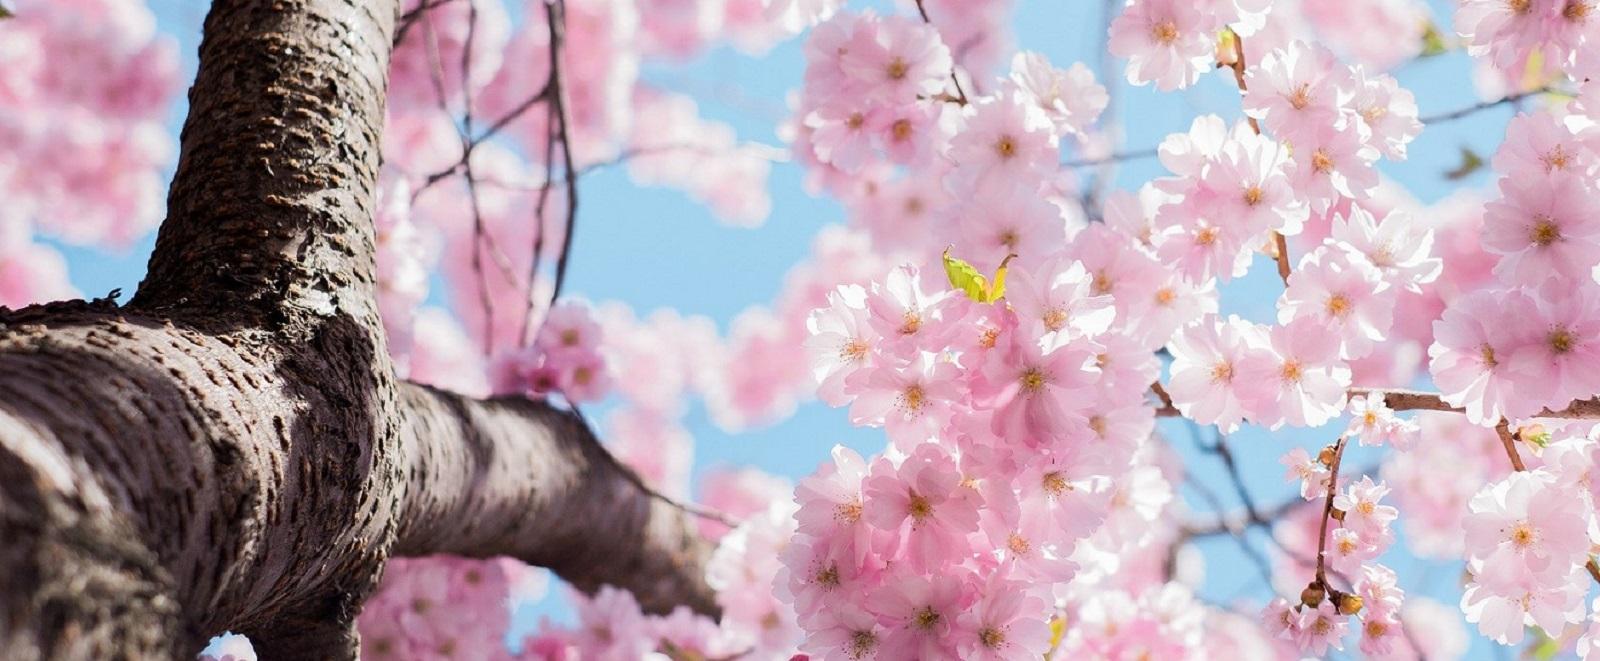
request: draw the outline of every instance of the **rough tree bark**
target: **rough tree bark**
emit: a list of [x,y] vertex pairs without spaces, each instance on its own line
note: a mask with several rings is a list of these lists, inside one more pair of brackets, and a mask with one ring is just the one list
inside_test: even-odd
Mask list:
[[104,299],[0,310],[0,659],[190,658],[209,636],[226,629],[248,634],[264,659],[354,659],[358,646],[352,622],[391,554],[511,555],[547,567],[586,590],[608,583],[632,589],[652,611],[685,603],[705,613],[716,610],[701,572],[708,550],[687,513],[653,496],[611,459],[579,418],[540,403],[507,399],[479,401],[395,380],[376,310],[372,214],[389,51],[399,0],[215,0],[208,19],[177,172],[147,277],[126,307]]

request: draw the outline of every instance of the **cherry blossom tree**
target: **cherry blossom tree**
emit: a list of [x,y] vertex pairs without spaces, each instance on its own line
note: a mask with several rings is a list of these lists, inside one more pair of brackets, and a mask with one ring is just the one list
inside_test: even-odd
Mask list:
[[[142,1],[16,0],[0,13],[0,443],[0,656],[8,658],[403,659],[842,659],[1297,658],[1349,651],[1376,658],[1457,658],[1476,643],[1599,659],[1600,501],[1600,197],[1600,29],[1591,0],[1461,0],[1447,17],[1414,0],[1134,0],[1106,2],[1098,62],[1058,62],[1012,45],[1009,0],[633,0],[214,0],[176,151],[162,121],[183,82],[176,50]],[[803,172],[808,192],[838,201],[846,222],[823,229],[775,298],[721,328],[705,317],[584,300],[565,293],[586,174],[622,166],[637,185],[674,187],[732,226],[758,225],[770,212],[768,172],[782,158]],[[812,397],[883,436],[871,453],[838,446],[798,484],[751,468],[713,471],[691,490],[685,407],[693,399],[730,432],[776,423]],[[805,55],[776,147],[750,142],[641,69],[678,65],[724,45],[755,55],[793,39]],[[1492,172],[1494,186],[1425,206],[1379,168],[1414,157],[1424,128],[1502,106],[1517,109],[1494,155],[1466,152],[1452,179]],[[1227,91],[1229,114],[1200,114],[1155,146],[1122,144],[1121,83],[1171,96],[1204,86]],[[76,299],[58,244],[121,248],[154,230],[157,240],[137,292]],[[1453,49],[1472,57],[1483,102],[1425,117],[1394,71]],[[1196,548],[1229,539],[1266,599],[1217,602],[1196,590]],[[547,590],[544,566],[571,588],[571,623],[546,622],[508,646],[514,606]],[[1458,564],[1464,579],[1457,604],[1407,594],[1400,554]],[[1241,475],[1246,456],[1283,466],[1286,500],[1260,502]],[[1215,456],[1241,508],[1228,510],[1179,448]],[[1116,167],[1153,157],[1164,173],[1117,189]],[[1266,273],[1268,313],[1249,314],[1247,280]],[[1309,449],[1281,441],[1290,432],[1317,436]]]

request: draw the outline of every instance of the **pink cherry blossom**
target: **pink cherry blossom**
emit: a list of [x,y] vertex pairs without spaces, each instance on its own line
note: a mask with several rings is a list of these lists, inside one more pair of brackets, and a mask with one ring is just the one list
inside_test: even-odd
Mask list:
[[1506,174],[1541,172],[1552,175],[1557,173],[1580,174],[1587,172],[1595,162],[1595,156],[1590,143],[1582,139],[1557,116],[1548,112],[1537,112],[1532,114],[1519,114],[1507,124],[1504,139],[1494,155],[1492,163],[1496,171]]
[[950,53],[933,28],[908,17],[890,16],[858,23],[840,58],[840,68],[856,83],[855,88],[869,101],[896,104],[908,103],[922,97],[940,93],[944,89],[951,67]]
[[1297,146],[1317,144],[1316,134],[1333,129],[1341,117],[1340,111],[1348,92],[1343,89],[1342,72],[1331,52],[1324,48],[1296,41],[1284,49],[1265,54],[1259,65],[1248,70],[1245,77],[1247,88],[1243,101],[1245,112],[1262,121],[1268,131],[1281,140],[1293,143]]
[[1186,416],[1201,424],[1216,424],[1225,433],[1231,433],[1246,416],[1244,393],[1247,388],[1240,371],[1249,355],[1259,351],[1263,340],[1253,326],[1235,317],[1224,320],[1208,317],[1181,330],[1169,346],[1173,359],[1169,389],[1175,405]]
[[941,572],[930,576],[904,574],[893,577],[868,597],[866,604],[886,624],[885,633],[876,650],[880,658],[914,658],[932,661],[958,658],[954,633],[957,620],[966,609],[969,601],[965,593],[965,576],[957,572]]
[[1519,397],[1514,386],[1515,379],[1509,365],[1510,356],[1531,339],[1533,331],[1522,324],[1504,324],[1504,320],[1530,319],[1535,313],[1536,305],[1533,299],[1520,291],[1480,291],[1463,297],[1451,305],[1434,324],[1434,343],[1429,347],[1430,371],[1443,399],[1455,406],[1464,407],[1467,418],[1477,424],[1494,425],[1508,409],[1523,411],[1535,406],[1524,397]]
[[1093,293],[1094,281],[1081,263],[1062,259],[1046,262],[1034,270],[1018,269],[1008,277],[1006,298],[1016,312],[1021,325],[1019,330],[1029,338],[1059,337],[1065,339],[1096,335],[1106,331],[1116,316],[1110,297]]
[[1470,502],[1472,514],[1465,521],[1467,551],[1470,557],[1481,559],[1488,571],[1537,574],[1553,569],[1563,573],[1580,562],[1589,549],[1585,516],[1569,507],[1552,506],[1565,501],[1566,494],[1551,485],[1550,476],[1540,473],[1516,472],[1501,481],[1484,488]]
[[1043,109],[1020,90],[1006,89],[991,97],[975,101],[970,107],[965,126],[952,137],[948,156],[957,166],[946,179],[954,189],[963,191],[1008,185],[1012,186],[1040,181],[1056,168],[1059,157],[1058,140],[1053,124]]
[[1161,90],[1167,91],[1193,85],[1202,73],[1211,68],[1214,48],[1214,34],[1219,26],[1213,16],[1205,13],[1193,4],[1175,0],[1140,0],[1129,4],[1111,25],[1108,47],[1112,55],[1128,59],[1127,78],[1134,85],[1153,83]]
[[1546,278],[1557,277],[1570,281],[1593,282],[1592,271],[1600,262],[1600,206],[1593,201],[1593,188],[1581,176],[1553,173],[1547,177],[1506,178],[1501,181],[1502,200],[1491,202],[1485,209],[1483,247],[1501,257],[1493,272],[1502,280],[1514,285],[1537,285]]
[[1050,648],[1051,631],[1043,615],[1048,611],[1043,600],[1028,593],[1026,584],[1010,580],[1004,574],[996,573],[981,585],[979,599],[958,617],[955,636],[962,651],[962,658],[992,661],[1042,655]]
[[1250,352],[1238,361],[1236,377],[1242,382],[1241,395],[1250,420],[1274,429],[1286,424],[1297,426],[1318,426],[1341,413],[1345,404],[1345,390],[1350,384],[1350,370],[1339,357],[1339,335],[1314,317],[1301,317],[1286,324],[1272,327],[1264,350]]
[[872,368],[860,385],[860,393],[851,406],[850,413],[852,422],[859,425],[884,425],[889,437],[905,447],[913,447],[937,434],[948,421],[952,406],[963,395],[955,380],[960,372],[954,364],[924,352],[905,366],[880,366]]
[[1432,254],[1434,233],[1406,211],[1394,210],[1379,218],[1358,204],[1351,204],[1349,211],[1334,218],[1330,234],[1333,239],[1361,253],[1369,263],[1378,268],[1386,282],[1393,288],[1420,293],[1423,285],[1435,282],[1442,272],[1443,262]]
[[1032,446],[1079,437],[1088,434],[1087,419],[1081,414],[1089,392],[1099,375],[1095,366],[1096,354],[1086,340],[1070,341],[1047,348],[1044,343],[1013,337],[1008,348],[990,353],[982,370],[983,383],[974,386],[975,405],[993,410],[991,431],[999,437]]
[[1280,458],[1279,463],[1286,467],[1285,481],[1300,483],[1300,495],[1303,499],[1310,500],[1324,497],[1327,493],[1329,470],[1303,448],[1295,448]]
[[1044,112],[1054,125],[1058,135],[1084,134],[1109,104],[1109,97],[1104,87],[1096,83],[1094,75],[1083,63],[1075,63],[1065,70],[1054,67],[1042,54],[1024,51],[1014,55],[1011,66],[1010,82],[1034,101]]
[[1293,272],[1279,304],[1279,320],[1284,324],[1300,318],[1313,319],[1322,327],[1334,330],[1341,342],[1341,355],[1348,360],[1363,357],[1389,334],[1396,292],[1382,279],[1382,274],[1361,255],[1348,250],[1338,243],[1326,243],[1304,256]]
[[978,510],[981,500],[977,492],[961,483],[962,478],[952,457],[938,443],[924,443],[916,446],[898,467],[881,458],[873,463],[869,476],[863,483],[864,519],[881,530],[900,532],[908,557],[916,566],[926,568],[936,567],[942,555],[950,549],[962,547],[964,536],[978,529]]
[[853,399],[855,394],[849,385],[850,378],[870,363],[870,351],[876,338],[867,322],[866,291],[858,285],[844,285],[828,294],[829,307],[818,309],[808,316],[807,328],[811,335],[805,340],[805,347],[811,358],[812,370],[819,383],[818,396],[830,406],[841,406]]

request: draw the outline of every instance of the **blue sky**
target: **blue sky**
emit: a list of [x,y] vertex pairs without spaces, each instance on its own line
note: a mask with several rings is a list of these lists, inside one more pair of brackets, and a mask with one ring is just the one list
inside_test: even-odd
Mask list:
[[[620,168],[602,170],[581,181],[582,211],[569,278],[570,292],[590,299],[626,301],[642,314],[662,306],[711,317],[724,327],[745,306],[770,302],[780,290],[786,270],[808,253],[811,238],[824,224],[843,222],[839,205],[804,193],[798,166],[778,162],[769,181],[774,213],[760,229],[720,226],[709,213],[676,191],[635,187]],[[644,77],[662,86],[697,97],[703,114],[732,124],[744,140],[778,145],[774,124],[787,93],[799,84],[803,67],[798,41],[791,41],[756,59],[723,47],[681,66],[646,66]],[[715,428],[701,409],[692,410],[686,424],[697,439],[696,473],[716,464],[747,464],[796,479],[814,470],[833,444],[843,442],[865,452],[875,452],[884,442],[880,432],[850,428],[843,412],[811,402],[790,419],[767,429],[731,436]],[[1123,146],[1132,150],[1156,145],[1166,133],[1185,130],[1198,113],[1238,117],[1238,93],[1220,71],[1182,93],[1168,94],[1125,85],[1116,62],[1112,81],[1119,119],[1126,132]],[[1492,183],[1483,171],[1460,182],[1447,182],[1440,174],[1456,165],[1461,145],[1491,154],[1512,111],[1502,107],[1458,122],[1429,127],[1412,146],[1410,161],[1382,164],[1383,171],[1426,203],[1443,197],[1459,186],[1487,187]],[[1042,52],[1059,65],[1081,60],[1094,67],[1105,3],[1092,0],[1018,0],[1014,24],[1019,47]],[[1293,494],[1282,480],[1277,458],[1295,444],[1312,447],[1328,442],[1327,433],[1270,433],[1246,430],[1232,439],[1248,486],[1260,504],[1278,503]],[[1406,65],[1397,72],[1402,84],[1417,94],[1423,116],[1475,104],[1467,57],[1457,52]],[[130,293],[143,274],[153,235],[125,253],[111,254],[65,247],[75,284],[88,296],[98,296],[118,287]],[[1257,577],[1230,540],[1212,540],[1202,544],[1210,565],[1201,595],[1226,602]],[[152,0],[162,30],[177,37],[186,69],[191,77],[205,2],[198,0]],[[1280,286],[1271,268],[1259,263],[1250,276],[1226,289],[1225,310],[1268,321]],[[1391,552],[1390,562],[1401,573],[1402,587],[1454,602],[1458,569],[1446,566],[1427,571],[1399,553]],[[1230,509],[1239,505],[1214,458],[1196,453],[1182,425],[1164,428],[1198,480],[1206,481]],[[1117,171],[1115,185],[1127,189],[1165,173],[1156,160],[1128,163]],[[1449,1],[1433,0],[1435,19],[1448,27]],[[1352,451],[1352,465],[1366,465],[1376,457]],[[181,103],[171,115],[174,137],[185,110]],[[1190,489],[1181,492],[1198,510],[1206,507]],[[1259,587],[1241,593],[1259,598],[1267,594]]]

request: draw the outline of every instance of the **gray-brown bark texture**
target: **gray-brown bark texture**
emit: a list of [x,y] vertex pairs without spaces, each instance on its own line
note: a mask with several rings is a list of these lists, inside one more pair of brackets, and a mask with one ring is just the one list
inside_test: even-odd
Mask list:
[[0,313],[0,659],[190,658],[210,635],[228,629],[250,635],[263,659],[341,659],[357,655],[353,621],[391,554],[511,555],[550,568],[584,589],[608,583],[632,589],[652,611],[684,603],[707,613],[716,610],[700,570],[709,550],[686,513],[652,496],[610,458],[580,419],[540,403],[513,399],[479,401],[395,380],[376,310],[372,213],[389,49],[399,0],[216,0],[209,15],[176,177],[147,277],[127,307],[107,301],[59,303]]

